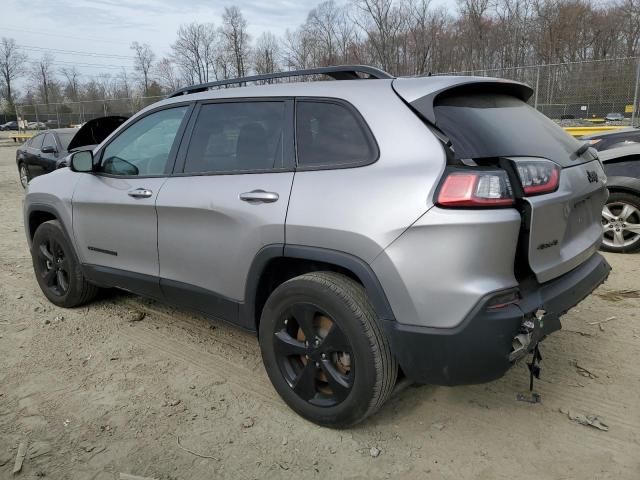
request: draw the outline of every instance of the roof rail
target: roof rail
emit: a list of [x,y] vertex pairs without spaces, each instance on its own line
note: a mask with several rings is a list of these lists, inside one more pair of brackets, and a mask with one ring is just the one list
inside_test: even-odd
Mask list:
[[205,91],[209,88],[236,84],[241,85],[244,83],[299,76],[326,75],[336,80],[350,80],[361,79],[358,73],[366,74],[371,79],[391,79],[395,77],[377,68],[363,65],[341,65],[283,72],[278,72],[267,74],[242,77],[198,84],[182,88],[169,95],[168,98]]

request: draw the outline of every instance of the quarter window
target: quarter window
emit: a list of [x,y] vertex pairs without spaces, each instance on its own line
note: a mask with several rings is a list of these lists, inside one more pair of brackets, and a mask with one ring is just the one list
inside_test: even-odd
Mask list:
[[283,168],[284,164],[283,144],[284,136],[285,102],[276,101],[264,101],[262,102],[235,102],[206,104],[201,107],[195,126],[188,150],[184,169],[184,173],[197,173],[243,171],[260,171]]
[[163,174],[179,129],[188,107],[184,106],[159,111],[145,116],[126,129],[105,148],[102,158],[101,167],[102,172],[115,175],[159,175]]
[[306,101],[297,102],[296,114],[297,155],[299,167],[341,167],[374,162],[376,155],[376,149],[370,133],[352,111],[344,105],[332,102]]

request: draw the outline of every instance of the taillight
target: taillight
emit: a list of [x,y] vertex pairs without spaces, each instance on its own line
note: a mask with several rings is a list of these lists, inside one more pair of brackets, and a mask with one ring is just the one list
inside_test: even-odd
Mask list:
[[449,172],[442,183],[437,196],[437,204],[446,207],[488,207],[511,206],[514,202],[512,190],[506,172],[498,170],[483,170],[475,171],[459,170]]
[[552,162],[545,160],[537,160],[535,161],[517,161],[515,165],[522,185],[525,196],[533,196],[553,192],[558,188],[559,182],[560,171],[558,166]]

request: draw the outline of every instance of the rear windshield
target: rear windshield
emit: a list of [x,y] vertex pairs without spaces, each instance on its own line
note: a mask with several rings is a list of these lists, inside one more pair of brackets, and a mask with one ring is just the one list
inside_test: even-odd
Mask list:
[[435,110],[436,125],[450,138],[457,159],[520,156],[545,157],[565,166],[577,164],[574,153],[582,144],[573,138],[554,122],[521,100],[511,96],[498,94],[465,94],[447,96],[436,99]]
[[64,150],[67,150],[69,144],[71,140],[75,135],[75,133],[60,133],[59,132],[58,137],[62,146]]

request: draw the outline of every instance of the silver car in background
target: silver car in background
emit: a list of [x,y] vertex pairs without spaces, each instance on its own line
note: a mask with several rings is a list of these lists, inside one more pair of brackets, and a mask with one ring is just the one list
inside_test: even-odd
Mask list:
[[[363,420],[382,406],[401,377],[411,382],[453,385],[485,382],[501,377],[516,361],[537,350],[539,341],[561,327],[559,318],[607,279],[610,268],[598,252],[602,239],[601,211],[608,195],[601,163],[595,155],[526,103],[533,90],[524,84],[500,79],[468,77],[396,78],[369,66],[340,66],[216,82],[186,88],[136,114],[94,149],[73,154],[67,167],[30,182],[24,206],[25,223],[36,276],[44,294],[58,306],[74,307],[92,300],[99,287],[116,287],[195,310],[257,332],[267,374],[284,401],[301,416],[328,427],[346,427]],[[325,75],[337,80],[220,88],[299,75]]]

